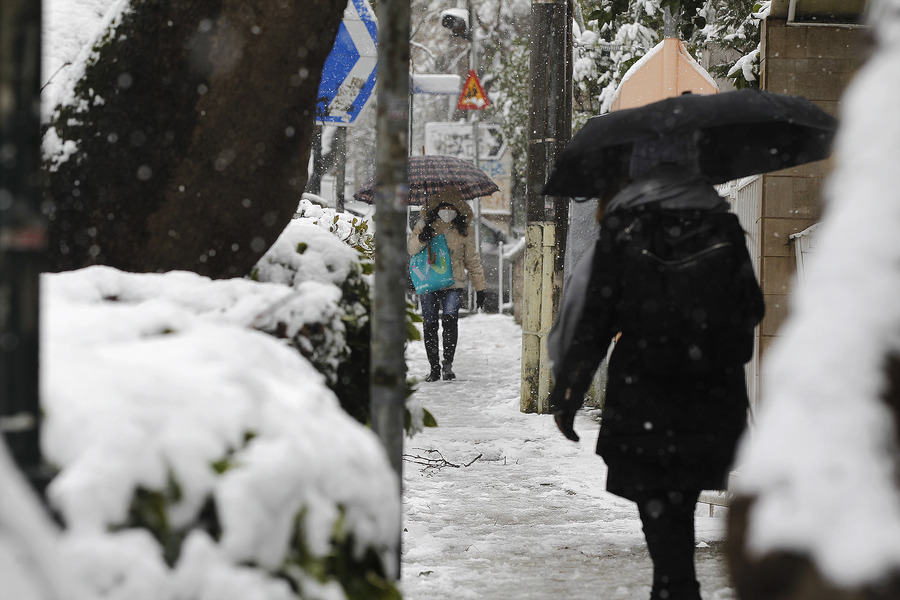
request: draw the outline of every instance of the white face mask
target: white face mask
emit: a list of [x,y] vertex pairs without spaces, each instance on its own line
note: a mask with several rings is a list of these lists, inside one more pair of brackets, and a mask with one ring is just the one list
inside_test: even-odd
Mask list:
[[442,209],[438,211],[438,215],[442,221],[446,223],[450,223],[456,218],[457,214],[456,210],[448,209]]

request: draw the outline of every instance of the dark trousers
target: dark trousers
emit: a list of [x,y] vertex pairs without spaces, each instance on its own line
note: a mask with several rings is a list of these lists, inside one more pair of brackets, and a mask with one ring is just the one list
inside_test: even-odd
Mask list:
[[650,600],[700,600],[699,585],[696,579],[694,560],[695,539],[694,512],[700,491],[659,491],[639,493],[635,499],[638,508],[649,553],[653,563],[653,585]]
[[443,357],[445,365],[451,365],[454,359],[458,338],[458,314],[461,302],[462,290],[457,288],[453,288],[420,295],[420,302],[423,319],[423,339],[428,359],[432,369],[438,368],[439,362],[439,339],[438,332],[439,322],[442,326],[443,348]]

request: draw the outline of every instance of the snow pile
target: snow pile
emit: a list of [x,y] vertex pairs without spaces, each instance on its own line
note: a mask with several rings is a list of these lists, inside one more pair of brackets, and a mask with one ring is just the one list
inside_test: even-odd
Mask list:
[[399,507],[396,480],[377,437],[343,412],[320,374],[293,349],[247,325],[262,318],[290,322],[291,315],[303,318],[315,294],[297,294],[286,286],[241,280],[213,281],[191,273],[129,274],[101,266],[43,277],[43,353],[44,449],[47,460],[60,470],[47,494],[67,525],[61,544],[62,557],[94,593],[109,598],[294,598],[285,577],[313,597],[342,598],[333,574],[323,573],[326,585],[317,597],[311,590],[322,587],[305,568],[321,564],[345,542],[354,561],[374,552],[388,573],[396,567],[394,556]]
[[[321,207],[305,197],[300,202],[295,217],[256,266],[252,277],[261,281],[281,283],[299,290],[311,285],[331,286],[331,293],[319,309],[322,315],[321,324],[314,326],[308,322],[291,342],[327,377],[327,383],[337,394],[345,410],[362,422],[369,422],[369,346],[374,240],[369,231],[369,222],[354,215]],[[407,432],[411,437],[433,423],[433,419],[413,395],[405,400],[408,412]],[[412,312],[407,312],[407,335],[414,331]]]
[[341,286],[351,273],[354,264],[371,252],[372,243],[365,222],[347,213],[339,213],[331,209],[320,207],[304,198],[300,202],[297,215],[257,265],[255,277],[263,281],[271,281],[293,286],[300,282],[312,280]]
[[[268,283],[242,279],[214,281],[192,273],[130,274],[102,266],[42,277],[42,389],[45,415],[43,442],[46,459],[59,471],[47,494],[67,525],[59,544],[60,561],[93,598],[295,598],[295,587],[304,598],[342,599],[356,580],[396,569],[395,545],[399,522],[398,485],[378,440],[340,407],[330,386],[350,355],[347,330],[367,321],[369,263],[361,249],[371,242],[359,221],[304,203],[302,218],[295,219],[255,270]],[[22,570],[3,554],[6,547],[21,548],[23,535],[12,538],[0,527],[0,574]]]
[[759,496],[750,518],[749,549],[759,553],[785,549],[810,554],[822,572],[842,586],[869,584],[900,566],[900,495],[897,488],[898,447],[895,420],[881,397],[889,385],[884,370],[888,356],[900,353],[900,279],[900,192],[896,184],[895,167],[900,151],[900,120],[883,117],[893,113],[900,88],[895,75],[900,69],[900,1],[882,2],[883,19],[877,20],[882,50],[861,70],[843,98],[842,123],[836,146],[836,169],[827,186],[827,216],[816,231],[820,242],[793,300],[794,312],[767,358],[769,375],[765,381],[763,409],[754,438],[742,448],[742,493]]
[[369,422],[369,351],[371,298],[372,238],[367,232],[365,223],[347,214],[322,208],[303,198],[296,216],[254,268],[252,277],[257,280],[277,283],[292,287],[301,295],[311,287],[322,290],[318,295],[320,320],[307,323],[297,332],[274,330],[275,335],[283,335],[326,376],[328,385],[337,395],[344,409],[362,423]]
[[0,496],[0,580],[5,598],[20,600],[81,600],[87,598],[85,590],[63,571],[64,565],[60,560],[56,543],[58,531],[44,512],[38,499],[16,466],[4,443],[0,442],[0,480],[3,492]]

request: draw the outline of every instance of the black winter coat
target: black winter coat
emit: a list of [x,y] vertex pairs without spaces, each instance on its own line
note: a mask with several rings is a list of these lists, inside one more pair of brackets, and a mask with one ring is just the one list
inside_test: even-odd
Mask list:
[[[659,211],[664,215],[692,214],[694,218],[736,219],[711,185],[698,178],[670,172],[650,181],[638,181],[623,190],[609,205],[595,250],[586,297],[576,315],[562,313],[555,327],[567,330],[569,337],[553,357],[555,385],[549,401],[554,412],[571,413],[579,409],[594,374],[617,332],[622,334],[612,354],[597,450],[608,466],[607,490],[631,500],[642,491],[724,489],[739,437],[746,424],[748,402],[743,365],[749,357],[723,346],[716,367],[704,373],[662,372],[650,361],[647,343],[628,320],[634,308],[622,304],[624,274],[621,269],[628,238],[621,233],[647,211]],[[745,292],[735,308],[751,331],[760,321],[764,312],[762,295],[754,275],[742,231],[736,226],[732,245],[739,268],[734,270],[734,281],[721,283],[740,287]]]

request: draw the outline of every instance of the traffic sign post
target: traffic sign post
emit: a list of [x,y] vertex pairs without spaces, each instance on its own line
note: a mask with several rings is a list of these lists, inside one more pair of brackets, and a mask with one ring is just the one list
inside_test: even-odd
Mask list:
[[362,112],[375,93],[377,65],[377,20],[368,0],[349,0],[332,50],[326,60],[318,93],[316,120],[321,124],[351,126]]
[[[490,101],[475,71],[475,43],[473,30],[472,48],[470,60],[471,67],[466,80],[462,88],[457,105],[458,110],[481,110],[490,105]],[[472,126],[472,135],[474,146],[474,164],[480,168],[479,147],[479,122],[478,113],[473,113]],[[475,219],[479,226],[475,228],[476,247],[481,251],[480,226],[481,219],[480,208],[480,199],[476,198],[474,202]],[[471,298],[471,284],[469,297]]]

